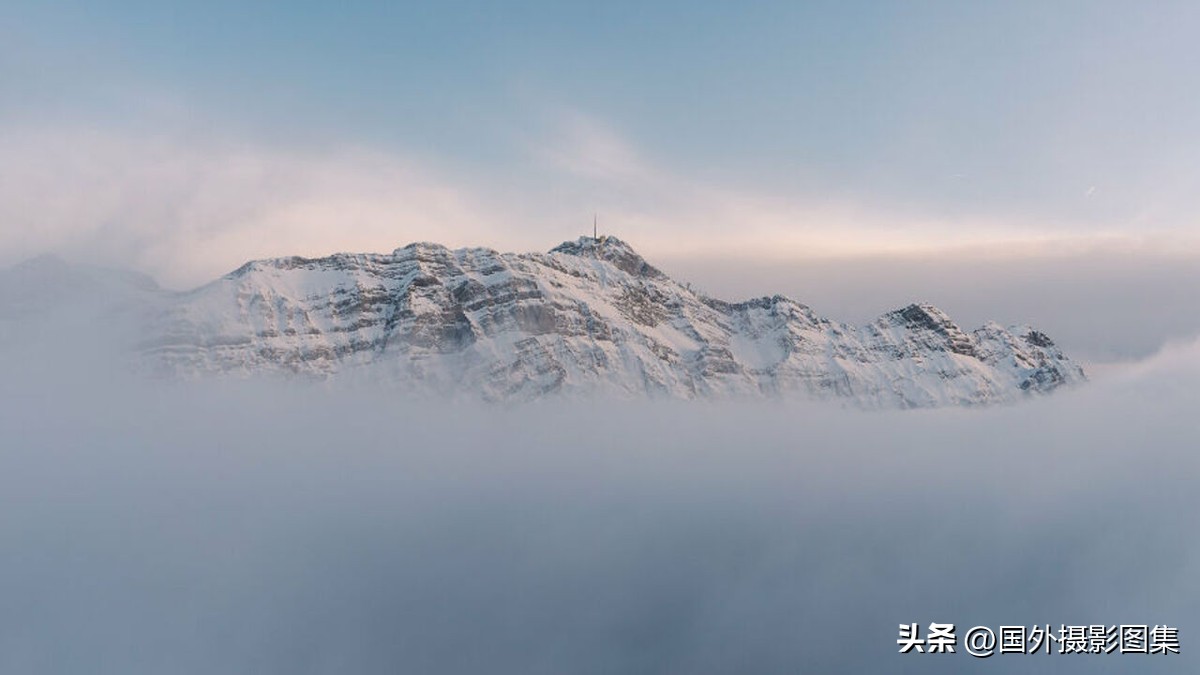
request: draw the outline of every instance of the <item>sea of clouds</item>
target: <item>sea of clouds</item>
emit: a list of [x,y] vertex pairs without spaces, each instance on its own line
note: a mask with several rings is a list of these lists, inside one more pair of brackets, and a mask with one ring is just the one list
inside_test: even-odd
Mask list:
[[[1185,672],[1195,668],[1200,621],[1200,545],[1197,541],[1200,343],[1177,344],[1140,363],[1108,371],[1084,387],[1010,407],[874,413],[803,404],[553,402],[508,407],[407,400],[370,391],[256,382],[165,383],[126,376],[95,336],[47,332],[31,342],[11,319],[0,336],[0,673],[161,673],[560,673]],[[980,624],[1164,624],[1179,627],[1182,652],[1179,656],[970,655],[897,654],[899,623]]]

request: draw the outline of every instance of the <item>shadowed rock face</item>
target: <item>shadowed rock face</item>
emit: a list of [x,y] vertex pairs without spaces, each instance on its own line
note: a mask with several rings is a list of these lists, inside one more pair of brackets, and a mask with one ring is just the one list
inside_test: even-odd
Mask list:
[[620,239],[583,237],[541,254],[500,253],[484,248],[449,249],[433,243],[414,243],[388,254],[341,254],[315,260],[295,257],[251,262],[227,276],[191,292],[172,296],[147,332],[140,352],[157,371],[183,377],[283,373],[389,382],[405,388],[499,400],[530,399],[552,393],[691,398],[717,396],[799,396],[845,400],[864,407],[919,407],[1007,402],[1084,380],[1084,374],[1043,334],[1026,327],[1005,328],[993,323],[967,333],[936,307],[918,303],[887,314],[864,327],[850,326],[818,317],[807,307],[780,295],[732,303],[700,295],[657,270]]

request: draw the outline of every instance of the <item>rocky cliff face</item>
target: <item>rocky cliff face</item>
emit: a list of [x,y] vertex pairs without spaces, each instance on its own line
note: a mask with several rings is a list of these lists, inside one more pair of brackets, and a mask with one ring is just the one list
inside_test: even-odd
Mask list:
[[801,396],[846,400],[865,407],[919,407],[1007,402],[1084,380],[1083,373],[1045,335],[1026,327],[1004,328],[993,323],[967,333],[935,307],[915,303],[861,327],[830,322],[803,305],[781,296],[730,303],[706,297],[665,276],[619,239],[583,237],[542,254],[511,254],[480,248],[450,250],[437,244],[415,243],[385,255],[336,255],[321,259],[285,258],[252,262],[213,283],[173,298],[148,330],[140,351],[154,370],[171,375],[192,376],[282,373],[325,378],[359,378],[439,393],[476,395],[493,400],[531,399],[550,394],[614,394],[627,397]]

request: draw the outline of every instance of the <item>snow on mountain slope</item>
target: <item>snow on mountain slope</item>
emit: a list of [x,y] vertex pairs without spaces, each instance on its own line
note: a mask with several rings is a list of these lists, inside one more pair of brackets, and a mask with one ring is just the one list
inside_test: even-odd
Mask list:
[[318,259],[289,258],[255,261],[203,287],[174,297],[148,329],[140,349],[154,371],[174,376],[284,374],[393,383],[406,389],[452,395],[477,395],[490,400],[526,400],[553,393],[686,398],[793,395],[846,400],[864,407],[920,407],[1008,402],[1084,380],[1084,374],[1044,335],[1027,327],[1005,328],[991,323],[968,334],[932,305],[914,304],[858,328],[818,317],[807,307],[781,296],[730,303],[707,297],[667,277],[616,237],[583,237],[542,254],[499,253],[485,248],[448,249],[433,243],[413,243],[390,254],[340,254]]

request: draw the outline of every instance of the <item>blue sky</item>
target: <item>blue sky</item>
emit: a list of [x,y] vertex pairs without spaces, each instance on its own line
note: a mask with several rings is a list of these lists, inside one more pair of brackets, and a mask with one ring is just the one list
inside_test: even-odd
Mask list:
[[[0,8],[0,140],[5,147],[3,229],[6,258],[85,245],[115,260],[196,281],[253,256],[352,249],[388,250],[415,238],[510,248],[545,248],[575,233],[596,209],[614,230],[654,254],[820,256],[913,252],[952,246],[1096,245],[1195,251],[1200,100],[1191,85],[1199,64],[1200,7],[1193,4],[1092,2],[570,3],[561,2],[311,3],[18,2]],[[153,263],[178,248],[192,251],[187,262]],[[38,209],[66,191],[72,204]]]

